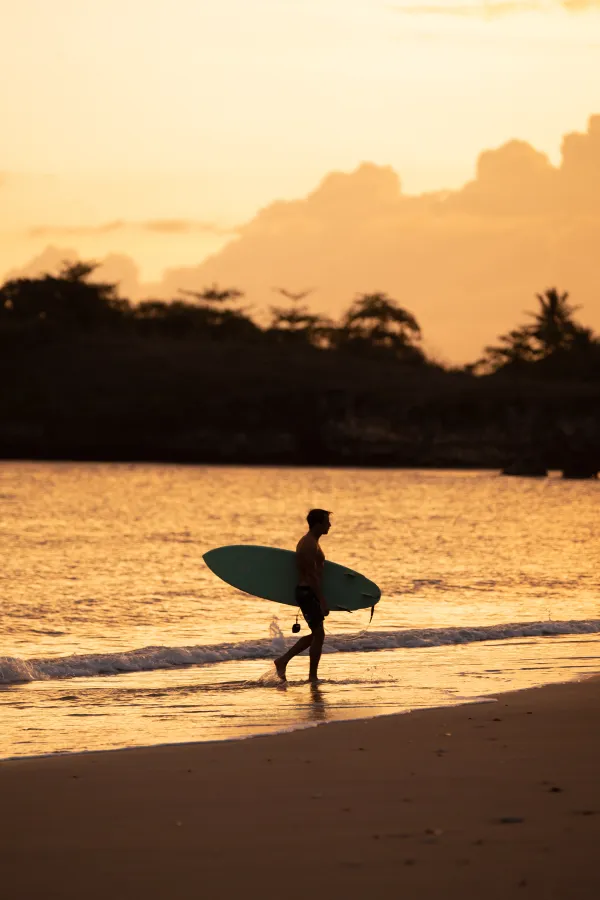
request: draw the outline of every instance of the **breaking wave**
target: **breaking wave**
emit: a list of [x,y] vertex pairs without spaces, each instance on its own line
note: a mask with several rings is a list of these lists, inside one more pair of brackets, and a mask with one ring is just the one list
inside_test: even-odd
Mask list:
[[[34,681],[110,675],[197,665],[204,665],[237,660],[271,659],[282,652],[288,644],[281,635],[275,635],[270,639],[261,639],[231,643],[185,647],[149,647],[123,652],[77,655],[61,657],[23,659],[16,657],[0,657],[0,686]],[[600,633],[599,620],[584,620],[531,622],[468,627],[388,630],[384,631],[365,631],[353,636],[329,635],[323,652],[371,652],[404,648],[420,648],[505,640],[518,638]]]

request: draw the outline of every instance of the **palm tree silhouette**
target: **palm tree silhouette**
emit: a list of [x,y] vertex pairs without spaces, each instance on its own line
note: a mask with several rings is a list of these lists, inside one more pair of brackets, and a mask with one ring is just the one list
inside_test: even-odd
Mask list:
[[573,318],[579,308],[570,304],[568,291],[561,293],[555,288],[549,288],[542,294],[535,294],[539,304],[537,312],[527,312],[534,322],[513,329],[498,337],[499,344],[485,347],[483,357],[475,363],[474,369],[483,372],[494,372],[506,366],[548,360],[553,356],[555,360],[569,351],[586,351],[597,342],[592,330],[581,325]]
[[308,296],[315,291],[315,288],[306,289],[306,290],[296,293],[286,290],[288,289],[277,287],[273,287],[272,290],[281,294],[285,297],[295,302],[302,300]]
[[580,307],[573,306],[568,303],[569,293],[565,292],[561,294],[556,288],[549,288],[542,294],[535,294],[540,306],[537,312],[527,314],[533,317],[534,321],[533,325],[528,329],[530,334],[538,343],[538,355],[543,358],[569,346],[581,328],[574,320],[574,315]]

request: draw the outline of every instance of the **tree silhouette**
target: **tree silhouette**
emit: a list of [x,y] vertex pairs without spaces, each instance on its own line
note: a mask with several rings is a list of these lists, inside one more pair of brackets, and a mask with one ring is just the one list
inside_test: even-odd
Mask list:
[[568,304],[569,293],[565,292],[561,294],[556,288],[549,288],[542,294],[535,294],[540,306],[537,311],[526,313],[535,320],[530,324],[519,327],[499,336],[499,344],[485,347],[483,356],[474,366],[475,370],[481,372],[495,372],[508,367],[512,368],[543,361],[557,365],[559,358],[571,353],[581,355],[596,347],[597,342],[591,329],[585,328],[575,321],[574,315],[579,308]]
[[245,293],[235,288],[230,288],[222,289],[215,282],[212,285],[199,292],[195,291],[180,289],[180,293],[193,298],[201,305],[212,306],[239,299],[243,297]]
[[496,371],[506,366],[517,366],[534,361],[537,357],[536,348],[532,339],[531,328],[526,326],[514,329],[498,338],[499,344],[486,346],[484,350],[484,357],[475,363],[473,368],[477,371],[488,372]]
[[157,300],[144,300],[135,309],[134,318],[138,328],[143,333],[151,333],[180,338],[190,337],[199,332],[205,332],[213,323],[207,321],[207,316],[193,304],[180,300],[167,301]]
[[279,293],[283,296],[290,300],[295,301],[299,301],[305,298],[314,292],[314,288],[307,289],[299,292],[292,292],[284,288],[274,287],[273,290]]
[[94,262],[65,262],[58,276],[44,275],[37,278],[19,278],[6,281],[0,290],[0,320],[16,322],[89,328],[114,323],[130,309],[128,301],[119,298],[117,284],[100,282],[89,282],[88,278],[99,266]]
[[418,345],[421,338],[421,329],[415,317],[384,292],[376,292],[358,295],[343,319],[338,337],[340,346],[352,349],[382,352],[405,360],[420,361],[424,360],[424,354]]
[[226,305],[245,297],[243,292],[235,288],[221,288],[218,284],[214,283],[200,291],[196,291],[180,289],[179,293],[194,299],[194,303],[182,301],[172,301],[173,313],[179,320],[178,328],[184,330],[184,319],[188,321],[191,330],[210,332],[221,337],[249,337],[257,333],[259,329],[248,315],[249,310]]
[[574,314],[581,307],[573,307],[568,302],[569,295],[567,291],[561,295],[556,288],[547,289],[544,294],[535,294],[541,308],[536,312],[527,314],[533,317],[534,322],[530,329],[531,336],[537,343],[537,353],[540,358],[546,357],[560,350],[567,349],[581,328],[574,320]]
[[311,313],[307,305],[301,305],[300,301],[310,294],[312,290],[294,293],[282,288],[273,288],[291,301],[288,307],[270,306],[271,319],[267,334],[278,339],[309,343],[315,346],[326,347],[334,324],[330,319],[317,314]]

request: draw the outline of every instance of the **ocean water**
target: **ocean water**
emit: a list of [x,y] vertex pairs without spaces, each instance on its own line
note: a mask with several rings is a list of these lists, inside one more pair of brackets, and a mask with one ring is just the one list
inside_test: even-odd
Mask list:
[[[0,617],[0,758],[165,743],[238,738],[337,720],[497,698],[501,692],[581,677],[600,669],[600,482],[504,478],[493,472],[205,467],[11,462],[0,464],[0,538],[2,549]],[[243,595],[216,579],[201,560],[206,549],[229,543],[251,543],[292,548],[305,529],[304,515],[312,505],[331,509],[333,528],[321,543],[328,558],[358,569],[381,585],[383,595],[370,626],[367,612],[330,614],[318,687],[307,684],[308,658],[300,655],[290,665],[286,687],[273,678],[272,660],[292,639],[293,609]]]

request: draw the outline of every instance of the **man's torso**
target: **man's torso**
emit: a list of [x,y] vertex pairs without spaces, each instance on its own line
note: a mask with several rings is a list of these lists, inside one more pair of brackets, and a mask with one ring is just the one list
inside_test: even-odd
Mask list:
[[325,560],[324,554],[318,542],[311,534],[306,534],[299,542],[296,549],[296,555],[298,575],[298,584],[302,586],[311,584],[314,579],[314,573],[320,579],[323,571]]

